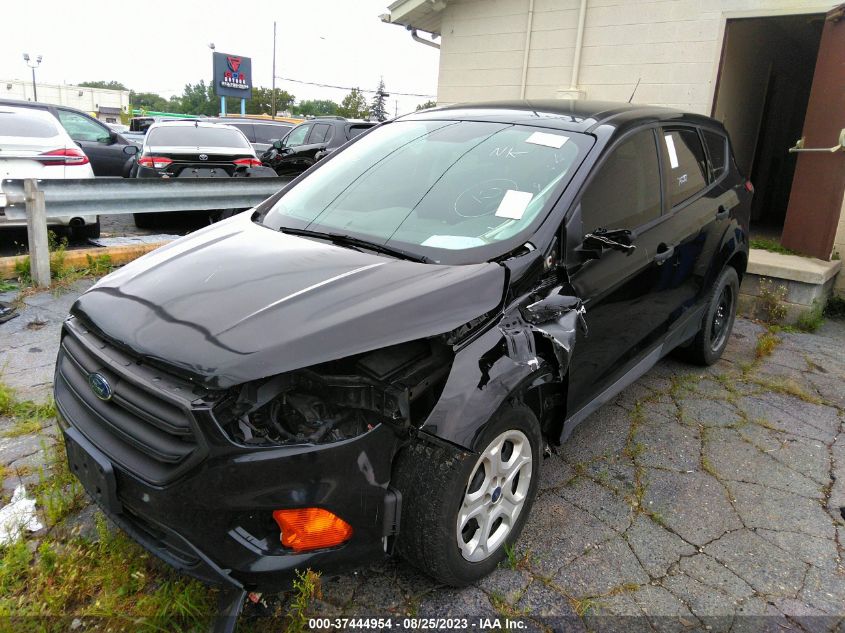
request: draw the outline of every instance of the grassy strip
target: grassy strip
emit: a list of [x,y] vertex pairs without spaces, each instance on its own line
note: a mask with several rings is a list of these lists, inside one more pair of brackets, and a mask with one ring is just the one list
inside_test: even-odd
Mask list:
[[779,241],[777,240],[765,238],[754,238],[749,241],[750,248],[762,250],[788,255],[798,255],[800,254],[781,245]]

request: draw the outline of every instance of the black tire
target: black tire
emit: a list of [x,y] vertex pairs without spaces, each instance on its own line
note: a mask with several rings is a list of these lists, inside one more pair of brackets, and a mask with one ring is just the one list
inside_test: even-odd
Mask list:
[[[489,422],[476,443],[477,453],[463,452],[421,440],[402,450],[397,457],[394,469],[393,485],[402,493],[401,529],[397,539],[397,551],[402,558],[441,583],[457,587],[469,584],[492,572],[505,555],[505,548],[516,541],[523,528],[537,492],[543,444],[539,422],[533,412],[524,404],[506,406]],[[466,559],[457,539],[462,537],[466,546],[467,537],[457,531],[459,512],[471,485],[476,485],[481,452],[505,433],[521,434],[528,441],[520,449],[525,456],[530,447],[531,469],[528,485],[515,521],[483,560],[471,561]],[[492,495],[483,495],[491,509],[504,502],[506,495],[502,486],[497,486]],[[471,520],[466,524],[472,541],[480,532],[480,525],[472,529]],[[489,534],[498,534],[503,524],[499,518],[500,523],[493,522]],[[511,486],[512,492],[518,487],[518,476]],[[515,449],[512,442],[509,460]],[[507,441],[501,447],[505,453]],[[493,500],[498,490],[498,499]]]
[[98,217],[94,223],[78,227],[71,227],[70,235],[71,241],[80,241],[99,238],[101,234],[101,227],[100,218]]
[[[739,279],[736,270],[730,266],[726,266],[717,279],[711,291],[708,301],[708,305],[701,328],[689,344],[676,350],[676,356],[690,363],[705,366],[714,364],[722,355],[729,339],[735,319],[739,289]],[[718,314],[721,308],[722,314]]]
[[134,213],[133,217],[136,227],[144,229],[150,229],[158,227],[158,222],[155,213]]

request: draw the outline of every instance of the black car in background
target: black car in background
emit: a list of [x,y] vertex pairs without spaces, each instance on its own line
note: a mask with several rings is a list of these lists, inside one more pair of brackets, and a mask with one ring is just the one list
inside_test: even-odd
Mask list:
[[[137,178],[220,178],[275,177],[275,171],[262,165],[248,140],[241,131],[235,128],[201,120],[177,120],[161,120],[148,128],[141,149],[127,148],[126,153],[134,155],[135,161],[130,174]],[[137,213],[133,216],[138,227],[149,228],[159,220],[169,218],[172,214],[152,213]],[[212,213],[212,219],[227,217],[231,210]]]
[[27,107],[47,111],[56,117],[71,137],[87,156],[94,172],[95,176],[128,176],[132,161],[124,151],[124,147],[134,144],[121,134],[112,130],[104,123],[84,112],[70,107],[37,102],[4,99],[0,99],[0,105]]
[[247,590],[281,588],[296,569],[332,570],[371,562],[394,551],[444,584],[465,585],[494,570],[519,536],[538,489],[544,445],[564,443],[581,422],[671,352],[700,365],[714,364],[728,343],[747,260],[751,185],[738,171],[725,128],[712,118],[662,108],[601,102],[555,100],[442,107],[412,114],[381,125],[330,156],[255,209],[191,234],[111,273],[78,299],[64,325],[55,378],[55,398],[72,468],[94,499],[143,546],[191,575]]
[[377,124],[376,122],[349,120],[342,117],[321,117],[304,122],[296,126],[280,141],[274,143],[261,157],[263,163],[273,168],[279,176],[286,177],[296,176],[355,137]]
[[270,148],[274,142],[281,140],[294,127],[294,123],[264,119],[241,117],[210,117],[202,120],[228,125],[236,128],[243,132],[252,145],[259,157]]

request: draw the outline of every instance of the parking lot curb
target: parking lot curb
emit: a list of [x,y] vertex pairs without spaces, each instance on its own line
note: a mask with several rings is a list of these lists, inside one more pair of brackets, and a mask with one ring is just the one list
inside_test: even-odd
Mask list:
[[[106,255],[110,258],[113,265],[123,265],[170,242],[165,241],[155,243],[70,250],[65,252],[64,261],[66,265],[76,268],[85,268],[88,264],[88,256],[96,258]],[[28,256],[22,255],[20,256],[0,257],[0,279],[13,279],[17,277],[15,267],[17,262],[21,262]]]

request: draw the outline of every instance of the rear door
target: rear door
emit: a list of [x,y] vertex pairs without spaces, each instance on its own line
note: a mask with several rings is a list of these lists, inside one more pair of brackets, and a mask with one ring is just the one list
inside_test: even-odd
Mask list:
[[629,229],[634,250],[628,253],[610,249],[602,251],[598,259],[587,260],[570,271],[570,281],[578,296],[584,301],[588,334],[579,331],[570,365],[570,379],[568,395],[568,412],[576,413],[627,371],[656,340],[665,307],[655,303],[655,288],[660,278],[655,256],[661,243],[666,241],[662,224],[662,182],[657,150],[656,127],[646,127],[627,134],[614,145],[594,171],[580,198],[582,233],[575,241],[599,230]]
[[57,112],[59,120],[72,139],[79,145],[88,157],[94,172],[96,176],[123,176],[125,167],[129,158],[123,151],[124,144],[116,142],[116,136],[108,127],[92,118],[78,112],[57,108]]

